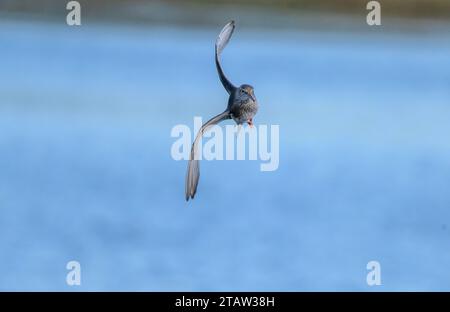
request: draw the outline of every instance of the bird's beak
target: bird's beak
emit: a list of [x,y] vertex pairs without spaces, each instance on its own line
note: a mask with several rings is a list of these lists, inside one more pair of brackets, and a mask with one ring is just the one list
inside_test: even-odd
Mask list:
[[254,103],[255,101],[256,103],[256,99],[254,95],[255,94],[250,94],[250,96]]

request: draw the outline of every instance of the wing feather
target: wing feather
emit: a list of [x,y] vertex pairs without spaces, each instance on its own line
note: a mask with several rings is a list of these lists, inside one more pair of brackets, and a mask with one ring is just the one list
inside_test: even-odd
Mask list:
[[235,87],[227,78],[223,72],[220,62],[219,57],[221,53],[224,49],[228,43],[234,31],[235,27],[235,21],[231,21],[226,24],[222,30],[217,38],[215,46],[215,61],[217,70],[221,81],[224,87],[229,94],[231,94],[235,88]]
[[224,120],[231,118],[228,109],[222,113],[212,118],[202,126],[197,135],[192,145],[191,150],[186,177],[185,186],[185,197],[187,202],[191,198],[193,199],[196,193],[200,175],[199,165],[199,161],[197,155],[197,149],[198,141],[207,130],[213,126]]

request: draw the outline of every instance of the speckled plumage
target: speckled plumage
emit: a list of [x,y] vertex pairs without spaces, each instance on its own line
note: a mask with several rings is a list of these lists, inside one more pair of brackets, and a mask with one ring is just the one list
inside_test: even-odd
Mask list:
[[239,125],[247,122],[250,125],[252,125],[252,120],[258,110],[258,105],[254,93],[254,88],[247,84],[236,87],[230,82],[224,74],[219,60],[219,56],[229,41],[235,29],[235,24],[232,20],[221,31],[216,41],[215,48],[215,60],[216,66],[220,80],[226,90],[229,94],[229,98],[227,108],[224,112],[212,118],[202,126],[192,145],[186,178],[185,191],[185,197],[187,201],[191,198],[193,199],[196,193],[200,174],[198,156],[196,158],[198,141],[205,131],[214,125],[226,119],[233,119]]
[[243,94],[239,94],[243,91],[239,88],[243,88],[241,87],[235,89],[233,94],[230,95],[228,110],[230,111],[230,116],[238,125],[246,122],[254,117],[258,110],[258,105],[255,98],[254,99],[253,88],[249,85],[251,91],[249,91],[251,95],[245,93]]

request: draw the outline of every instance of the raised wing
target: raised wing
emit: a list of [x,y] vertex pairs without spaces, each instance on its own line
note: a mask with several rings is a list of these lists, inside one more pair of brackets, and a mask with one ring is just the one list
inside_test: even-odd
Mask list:
[[235,28],[235,22],[231,21],[227,24],[226,24],[220,33],[216,41],[215,48],[215,61],[217,70],[221,81],[224,87],[230,95],[236,87],[230,82],[224,74],[219,60],[219,56],[228,43],[232,35]]

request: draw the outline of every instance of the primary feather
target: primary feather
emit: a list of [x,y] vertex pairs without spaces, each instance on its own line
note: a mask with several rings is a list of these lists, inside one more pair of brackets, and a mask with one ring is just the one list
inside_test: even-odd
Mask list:
[[228,43],[232,35],[235,28],[235,24],[234,21],[230,21],[230,22],[226,24],[220,33],[216,41],[215,48],[215,61],[217,70],[221,81],[224,87],[229,94],[233,92],[236,87],[228,80],[223,71],[220,62],[219,57],[221,53]]
[[235,27],[235,23],[234,21],[230,21],[230,22],[226,24],[222,30],[217,38],[216,43],[216,48],[217,54],[219,54],[220,55],[223,50],[228,43],[234,31]]
[[200,174],[199,165],[199,161],[197,155],[197,148],[199,140],[206,131],[213,126],[224,120],[231,118],[228,109],[222,113],[212,118],[202,126],[197,135],[191,148],[190,158],[189,160],[186,178],[185,187],[185,194],[187,202],[191,198],[193,199],[196,193],[197,188]]

